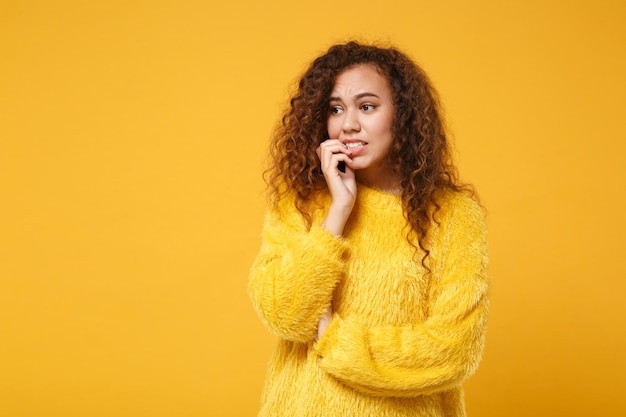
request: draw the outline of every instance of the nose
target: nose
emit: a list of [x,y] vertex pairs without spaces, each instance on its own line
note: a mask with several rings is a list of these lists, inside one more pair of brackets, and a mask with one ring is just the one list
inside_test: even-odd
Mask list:
[[357,111],[353,110],[354,109],[349,109],[344,113],[345,115],[342,126],[343,131],[347,132],[360,131],[360,124],[359,124]]

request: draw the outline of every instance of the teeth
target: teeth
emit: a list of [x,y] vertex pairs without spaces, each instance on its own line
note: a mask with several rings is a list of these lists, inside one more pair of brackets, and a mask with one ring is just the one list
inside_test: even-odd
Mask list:
[[363,142],[358,142],[354,143],[349,143],[345,144],[346,148],[348,149],[352,149],[361,147],[365,145],[365,143]]

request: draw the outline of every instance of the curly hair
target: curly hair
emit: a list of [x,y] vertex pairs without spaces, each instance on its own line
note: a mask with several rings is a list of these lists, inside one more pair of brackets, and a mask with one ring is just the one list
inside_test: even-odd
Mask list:
[[401,178],[401,196],[404,213],[408,226],[407,239],[414,247],[423,250],[422,264],[429,269],[425,262],[429,254],[427,243],[428,232],[433,221],[438,223],[436,217],[442,196],[447,190],[462,191],[474,196],[473,187],[461,183],[452,160],[438,95],[424,71],[406,55],[395,48],[385,48],[353,42],[331,46],[326,53],[314,60],[301,78],[280,123],[274,131],[270,149],[270,168],[263,174],[267,183],[272,204],[276,205],[290,190],[295,192],[295,204],[309,228],[312,222],[308,205],[314,193],[326,186],[316,149],[324,140],[328,139],[327,122],[329,111],[329,98],[338,75],[344,70],[360,65],[372,65],[386,78],[391,88],[395,113],[392,130],[394,141],[387,157],[387,163],[390,169]]

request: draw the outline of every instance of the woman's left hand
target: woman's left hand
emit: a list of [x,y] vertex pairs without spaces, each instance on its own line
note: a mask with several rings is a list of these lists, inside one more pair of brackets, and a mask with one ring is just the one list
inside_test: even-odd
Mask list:
[[324,332],[329,324],[333,314],[332,306],[328,306],[328,307],[324,315],[320,320],[318,327],[318,331],[317,340],[319,340],[322,336]]

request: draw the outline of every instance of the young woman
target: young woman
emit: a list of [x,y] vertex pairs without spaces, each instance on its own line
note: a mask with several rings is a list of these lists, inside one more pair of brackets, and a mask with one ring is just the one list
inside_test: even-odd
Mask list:
[[451,160],[437,95],[424,72],[400,51],[352,42],[334,46],[314,61],[303,76],[271,144],[272,167],[266,172],[272,204],[264,225],[262,247],[252,267],[248,287],[255,308],[268,329],[280,338],[269,366],[259,416],[431,416],[465,416],[461,384],[477,369],[482,354],[488,306],[488,286],[485,225],[481,207],[472,197],[471,188],[460,183]]

